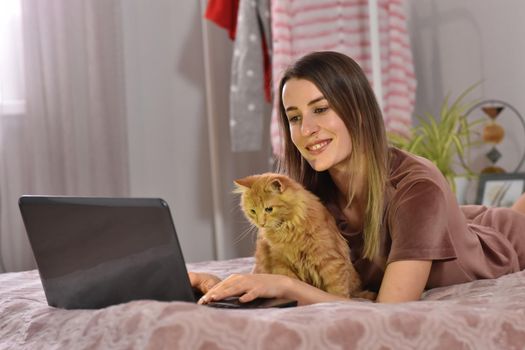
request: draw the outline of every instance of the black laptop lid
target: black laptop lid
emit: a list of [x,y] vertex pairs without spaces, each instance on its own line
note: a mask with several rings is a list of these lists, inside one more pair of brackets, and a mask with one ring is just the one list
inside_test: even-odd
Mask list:
[[163,199],[36,196],[24,196],[18,201],[49,305],[71,309],[83,308],[92,309],[139,299],[194,301],[182,253],[167,203]]

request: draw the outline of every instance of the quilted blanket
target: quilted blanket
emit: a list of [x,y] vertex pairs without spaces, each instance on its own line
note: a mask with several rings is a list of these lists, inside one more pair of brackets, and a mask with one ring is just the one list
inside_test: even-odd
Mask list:
[[[430,290],[425,293],[421,301],[398,304],[378,304],[367,301],[334,302],[283,309],[234,310],[228,309],[216,309],[185,302],[134,301],[97,310],[65,310],[48,307],[37,270],[0,274],[0,349],[401,349],[525,349],[525,270],[493,280],[482,280],[460,285]],[[188,264],[189,270],[214,273],[223,277],[229,274],[250,271],[253,261],[250,257],[237,259]]]

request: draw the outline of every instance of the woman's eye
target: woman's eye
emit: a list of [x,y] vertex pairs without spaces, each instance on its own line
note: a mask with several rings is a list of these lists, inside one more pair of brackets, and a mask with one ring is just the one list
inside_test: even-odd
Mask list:
[[314,109],[314,113],[319,114],[326,112],[328,109],[328,107],[318,107]]
[[273,210],[273,208],[271,207],[266,207],[265,210],[267,213],[271,213]]
[[297,122],[301,119],[300,118],[299,116],[292,116],[288,118],[289,123],[292,124]]

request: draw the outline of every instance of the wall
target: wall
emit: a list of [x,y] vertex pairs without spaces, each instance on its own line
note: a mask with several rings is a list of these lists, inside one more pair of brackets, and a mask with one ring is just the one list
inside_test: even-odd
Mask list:
[[[525,99],[523,93],[525,89],[525,46],[523,42],[525,31],[522,21],[525,16],[525,2],[518,0],[495,1],[483,0],[442,0],[438,1],[426,0],[408,0],[407,11],[417,79],[416,114],[420,115],[426,112],[437,112],[446,94],[456,97],[468,87],[477,82],[482,82],[468,97],[469,101],[492,99],[502,100],[514,106],[521,114],[525,114]],[[498,163],[509,171],[514,170],[525,151],[525,132],[517,117],[508,110],[496,120],[506,128],[505,140],[497,147],[503,155]],[[487,161],[484,155],[491,146],[485,146],[473,151],[472,162],[478,169],[484,166]],[[475,190],[469,190],[467,201],[472,202],[475,196]],[[471,116],[475,118],[484,116],[476,111]],[[478,184],[474,183],[470,185],[475,188]]]
[[[206,74],[203,45],[202,18],[203,9],[197,1],[189,0],[121,0],[123,23],[130,165],[130,178],[131,196],[159,196],[165,199],[170,205],[186,261],[198,261],[216,258],[223,259],[251,255],[254,235],[240,237],[246,228],[246,222],[238,210],[238,199],[231,194],[233,180],[238,177],[267,170],[269,166],[269,145],[259,152],[233,153],[229,151],[228,107],[229,77],[232,45],[226,32],[205,21],[204,26],[209,38],[210,71]],[[218,173],[212,174],[209,132],[217,137],[217,142],[211,145],[213,152],[217,156]],[[218,185],[217,198],[219,209],[215,214],[213,208],[212,175]],[[211,83],[211,109],[206,109],[206,82]],[[216,127],[209,131],[208,112]]]
[[200,44],[200,28],[195,6],[184,6],[183,2],[169,1],[156,1],[124,0],[122,4],[127,104],[129,150],[130,158],[130,191],[132,196],[158,196],[164,198],[169,204],[184,252],[189,260],[207,259],[212,256],[212,245],[211,206],[208,199],[210,192],[207,131],[205,115],[204,82],[202,51]]

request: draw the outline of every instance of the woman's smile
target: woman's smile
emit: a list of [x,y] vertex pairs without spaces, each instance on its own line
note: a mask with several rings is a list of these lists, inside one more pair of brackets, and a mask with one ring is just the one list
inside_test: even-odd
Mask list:
[[308,144],[305,148],[313,155],[317,155],[323,152],[328,146],[331,142],[333,140],[329,139],[325,139],[325,140],[316,141],[316,142]]
[[283,103],[288,119],[292,141],[304,158],[315,171],[323,171],[336,168],[349,159],[352,149],[351,137],[345,124],[341,118],[332,108],[317,86],[308,80],[292,78],[286,82],[282,94]]

